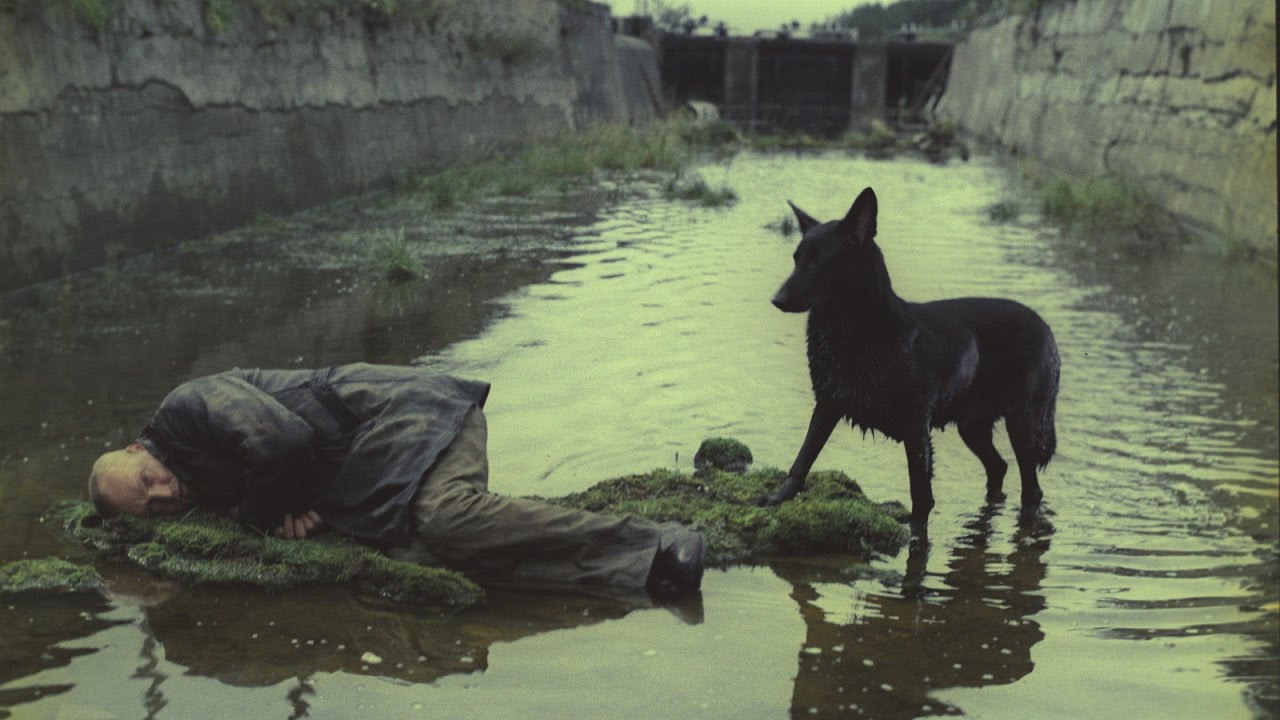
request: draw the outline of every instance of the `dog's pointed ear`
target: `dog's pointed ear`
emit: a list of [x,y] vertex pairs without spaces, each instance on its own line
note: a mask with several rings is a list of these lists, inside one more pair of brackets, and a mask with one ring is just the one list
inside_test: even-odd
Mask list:
[[868,187],[863,190],[852,205],[847,215],[840,221],[839,226],[850,238],[856,245],[871,241],[876,235],[878,207],[876,196],[872,188]]
[[788,200],[788,204],[791,208],[797,219],[802,236],[811,228],[819,224],[819,221],[812,217]]

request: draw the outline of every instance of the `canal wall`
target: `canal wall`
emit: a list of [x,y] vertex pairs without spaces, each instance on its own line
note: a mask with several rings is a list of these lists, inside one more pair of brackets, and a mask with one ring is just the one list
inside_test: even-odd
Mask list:
[[185,0],[118,0],[111,16],[76,15],[63,0],[0,0],[0,289],[11,288],[245,223],[259,214],[292,210],[388,183],[406,173],[444,165],[561,133],[597,121],[641,121],[654,116],[656,99],[631,86],[657,73],[655,53],[630,41],[618,52],[606,6],[539,0],[451,0],[412,4],[418,13],[386,17],[353,0],[350,9],[266,15],[261,8],[286,7],[285,3]]
[[1183,221],[1232,242],[1253,247],[1274,264],[1277,246],[1276,113],[1276,12],[1273,0],[1240,0],[1231,4],[1206,0],[1153,0],[1149,2],[1117,3],[1106,0],[1045,1],[1027,16],[1003,18],[976,29],[955,50],[949,83],[938,109],[969,130],[1043,162],[1045,166],[1078,175],[1114,174],[1130,181]]

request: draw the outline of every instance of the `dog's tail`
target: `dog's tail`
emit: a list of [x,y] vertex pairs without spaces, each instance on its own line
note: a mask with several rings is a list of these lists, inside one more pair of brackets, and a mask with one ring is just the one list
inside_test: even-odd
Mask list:
[[1055,415],[1060,373],[1060,360],[1055,343],[1050,335],[1043,348],[1043,354],[1032,382],[1031,395],[1028,407],[1030,437],[1035,463],[1042,470],[1048,465],[1056,451]]

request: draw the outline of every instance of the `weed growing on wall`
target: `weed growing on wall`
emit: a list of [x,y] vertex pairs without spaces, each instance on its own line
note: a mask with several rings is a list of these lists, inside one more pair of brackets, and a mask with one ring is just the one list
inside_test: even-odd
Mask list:
[[1040,190],[1041,213],[1046,219],[1065,225],[1078,225],[1091,229],[1119,229],[1146,230],[1160,224],[1156,205],[1133,185],[1113,176],[1079,179],[1059,177],[1042,184]]

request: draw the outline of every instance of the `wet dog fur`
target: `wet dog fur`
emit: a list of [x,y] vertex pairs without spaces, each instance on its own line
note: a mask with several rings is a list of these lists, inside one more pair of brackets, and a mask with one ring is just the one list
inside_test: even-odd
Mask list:
[[875,244],[878,204],[872,188],[865,188],[842,220],[822,223],[791,204],[803,236],[794,254],[795,269],[773,297],[773,304],[785,312],[807,312],[808,359],[815,404],[806,437],[781,487],[761,501],[772,505],[787,501],[802,489],[809,470],[840,418],[865,431],[873,430],[905,444],[913,524],[923,526],[934,504],[931,430],[955,423],[963,441],[984,465],[988,498],[1003,498],[1002,485],[1008,466],[992,443],[994,422],[1004,418],[1020,473],[1022,512],[1037,509],[1043,495],[1036,473],[1049,463],[1057,447],[1054,421],[1060,362],[1050,327],[1030,308],[1008,299],[964,298],[922,303],[906,302],[894,293],[880,248]]

